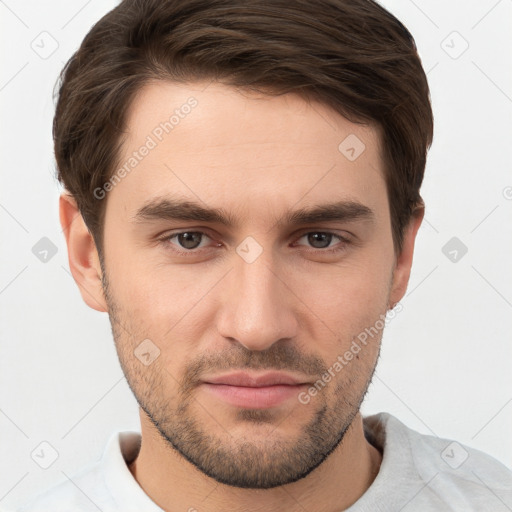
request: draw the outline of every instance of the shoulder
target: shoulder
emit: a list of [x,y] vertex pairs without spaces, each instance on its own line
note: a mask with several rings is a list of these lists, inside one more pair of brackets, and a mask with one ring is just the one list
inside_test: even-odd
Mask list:
[[[122,449],[124,443],[128,452],[136,448],[139,433],[127,432],[112,432],[104,448],[103,454],[100,460],[91,462],[80,470],[70,476],[62,471],[62,481],[33,498],[22,506],[17,512],[41,512],[45,511],[60,512],[92,512],[118,510],[111,484],[121,478],[126,478],[126,473],[130,477]],[[122,481],[123,492],[128,492],[131,486]]]
[[132,475],[127,464],[135,458],[140,448],[141,436],[139,432],[127,431],[119,431],[111,434],[107,442],[101,459],[86,466],[80,471],[71,477],[63,473],[64,478],[61,482],[22,506],[17,512],[96,512],[100,509],[104,512],[121,511],[126,512],[143,510],[161,511],[144,492]]
[[74,511],[85,512],[97,512],[99,508],[103,510],[103,506],[108,498],[108,493],[101,474],[101,467],[99,462],[82,469],[79,473],[71,477],[65,477],[66,479],[37,496],[21,507],[17,512],[47,512],[51,510],[53,512],[70,512]]
[[410,479],[416,481],[416,488],[421,489],[418,504],[423,499],[442,504],[457,505],[462,510],[484,510],[495,511],[512,509],[512,471],[493,457],[481,451],[451,439],[422,434],[408,427],[387,412],[365,417],[365,431],[370,441],[372,437],[376,443],[381,445],[392,466],[399,464],[406,468]]

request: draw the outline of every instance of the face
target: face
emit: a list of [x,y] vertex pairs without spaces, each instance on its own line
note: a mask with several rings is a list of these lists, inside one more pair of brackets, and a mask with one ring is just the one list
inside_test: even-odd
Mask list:
[[[338,446],[358,411],[377,363],[382,329],[362,343],[364,330],[380,325],[391,301],[395,260],[379,136],[375,128],[354,124],[320,104],[309,103],[292,94],[276,97],[244,93],[218,83],[184,85],[158,82],[145,86],[131,104],[120,166],[119,179],[107,186],[104,238],[103,284],[118,355],[129,384],[139,404],[165,442],[212,479],[229,485],[250,488],[269,488],[295,481],[309,474]],[[232,386],[210,383],[218,377],[239,372],[260,375],[273,371],[287,374],[300,384],[234,392]],[[347,138],[356,151],[339,145]]]

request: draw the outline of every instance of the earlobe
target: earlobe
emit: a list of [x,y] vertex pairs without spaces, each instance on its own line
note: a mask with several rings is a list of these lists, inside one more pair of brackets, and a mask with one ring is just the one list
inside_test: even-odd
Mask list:
[[68,251],[68,260],[71,273],[80,290],[81,296],[88,306],[100,312],[108,312],[102,285],[102,273],[97,250],[94,240],[87,227],[72,195],[65,191],[61,195],[59,199],[59,211],[60,221],[66,240]]
[[391,309],[404,297],[408,285],[413,259],[414,247],[417,233],[424,217],[425,209],[423,203],[414,210],[408,225],[404,231],[403,243],[401,252],[397,257],[395,267],[393,274],[393,280],[389,300],[389,308]]

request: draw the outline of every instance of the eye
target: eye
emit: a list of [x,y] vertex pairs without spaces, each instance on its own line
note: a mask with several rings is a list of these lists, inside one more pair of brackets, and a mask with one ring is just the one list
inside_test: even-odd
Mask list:
[[[212,240],[207,234],[201,231],[182,231],[180,232],[168,234],[158,239],[171,250],[179,254],[186,255],[192,255],[199,252],[202,249],[208,247],[208,240]],[[349,239],[339,235],[329,232],[316,231],[304,233],[294,245],[304,245],[298,241],[305,239],[312,248],[311,250],[315,252],[326,253],[335,253],[346,250],[347,245],[351,243]],[[214,243],[218,247],[223,245],[220,243]],[[338,240],[337,244],[331,245]]]
[[[205,233],[198,231],[186,231],[168,235],[163,238],[162,237],[162,241],[174,245],[179,252],[191,252],[197,249],[202,248],[201,243],[206,236],[207,240],[209,237]],[[176,243],[172,242],[175,238]],[[180,249],[186,249],[184,251]]]
[[[346,238],[341,236],[330,232],[323,232],[319,231],[317,232],[309,232],[302,235],[299,239],[300,240],[305,238],[310,245],[315,249],[323,250],[328,249],[324,252],[336,252],[345,249],[347,244],[351,242]],[[336,245],[332,246],[330,243],[337,240],[342,242]]]

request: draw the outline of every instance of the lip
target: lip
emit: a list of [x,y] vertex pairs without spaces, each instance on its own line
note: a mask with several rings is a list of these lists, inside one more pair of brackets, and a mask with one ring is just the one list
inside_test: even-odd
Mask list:
[[233,386],[252,387],[256,388],[261,387],[265,387],[279,385],[292,385],[290,386],[305,384],[310,382],[296,377],[292,375],[280,372],[268,372],[259,374],[244,372],[235,372],[233,373],[203,379],[204,383],[217,384],[221,384]]
[[205,379],[201,386],[205,391],[224,402],[239,408],[252,409],[263,409],[277,406],[293,398],[297,399],[298,395],[309,383],[291,375],[277,372],[270,372],[263,374],[251,374],[244,372],[238,372]]

